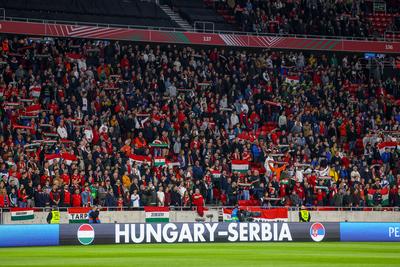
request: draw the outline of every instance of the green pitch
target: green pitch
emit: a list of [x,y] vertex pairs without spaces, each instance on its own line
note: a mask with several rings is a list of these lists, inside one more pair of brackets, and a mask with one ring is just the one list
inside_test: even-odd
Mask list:
[[43,266],[48,267],[57,266],[96,266],[110,266],[114,267],[131,266],[161,266],[166,267],[177,266],[181,267],[192,266],[210,267],[215,266],[221,267],[230,266],[327,266],[400,266],[400,243],[226,243],[216,244],[210,243],[206,244],[165,244],[143,245],[107,245],[85,246],[43,247],[19,248],[0,248],[0,266]]

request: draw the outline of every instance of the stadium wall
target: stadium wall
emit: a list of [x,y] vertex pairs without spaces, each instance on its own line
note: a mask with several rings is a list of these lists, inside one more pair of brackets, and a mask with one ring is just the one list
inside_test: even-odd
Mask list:
[[[392,222],[400,222],[400,212],[392,211],[310,211],[312,221],[323,222]],[[100,215],[101,223],[136,223],[145,222],[145,211],[103,211]],[[47,212],[35,212],[35,217],[33,220],[25,221],[12,221],[10,212],[3,212],[3,224],[46,224]],[[198,217],[196,211],[170,211],[170,222],[195,222]],[[217,210],[210,210],[205,212],[205,220],[208,222],[218,222],[219,215]],[[290,222],[298,222],[298,211],[289,211],[288,220]],[[64,224],[69,222],[68,212],[61,212],[61,223]]]

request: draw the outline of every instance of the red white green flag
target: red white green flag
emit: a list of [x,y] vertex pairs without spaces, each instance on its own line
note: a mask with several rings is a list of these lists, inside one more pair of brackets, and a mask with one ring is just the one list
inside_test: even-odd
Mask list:
[[232,160],[232,172],[237,172],[244,173],[248,171],[249,167],[249,161],[243,160]]

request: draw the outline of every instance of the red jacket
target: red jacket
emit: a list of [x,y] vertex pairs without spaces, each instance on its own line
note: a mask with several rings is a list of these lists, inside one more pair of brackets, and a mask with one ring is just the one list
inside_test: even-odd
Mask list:
[[5,206],[7,202],[7,206],[9,206],[10,202],[8,195],[0,195],[0,207],[5,207]]
[[63,193],[64,198],[63,199],[63,203],[69,205],[71,204],[71,194],[68,190],[64,190]]
[[79,207],[81,206],[82,198],[81,200],[81,195],[79,194],[73,194],[72,197],[72,206],[75,207]]

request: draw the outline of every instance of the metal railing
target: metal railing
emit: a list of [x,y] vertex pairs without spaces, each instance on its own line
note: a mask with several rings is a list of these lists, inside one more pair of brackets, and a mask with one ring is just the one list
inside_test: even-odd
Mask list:
[[[207,21],[195,21],[194,24],[194,31],[197,32],[209,32],[214,33],[215,31],[215,23]],[[211,29],[208,28],[207,25],[210,25],[211,27]]]
[[[400,31],[385,31],[384,34],[384,38],[385,40],[389,40],[393,42],[396,40],[400,39],[396,37],[398,36],[396,35],[400,34]],[[388,37],[388,35],[391,35],[391,37]]]
[[[102,23],[80,22],[73,21],[55,20],[49,20],[29,18],[11,17],[5,15],[3,21],[24,22],[30,23],[53,24],[60,24],[65,25],[65,24],[77,26],[89,26],[109,28],[120,28],[133,29],[146,30],[178,32],[190,32],[196,33],[200,32],[194,29],[187,30],[181,28],[169,27],[142,26],[140,25],[128,25],[118,24]],[[236,31],[218,30],[214,30],[214,34],[229,34],[236,35],[259,36],[281,37],[304,38],[320,39],[329,40],[335,40],[342,41],[340,40],[363,41],[388,41],[383,37],[363,37],[341,36],[327,36],[323,35],[303,34],[295,34],[273,33],[248,32]],[[400,38],[395,38],[394,41],[400,41]]]
[[[311,211],[367,211],[365,212],[371,211],[394,212],[400,212],[400,207],[345,207],[323,206],[311,206],[306,208]],[[121,207],[101,207],[101,211],[144,211],[144,207],[134,208],[127,206],[123,206]],[[289,211],[298,211],[300,207],[276,206],[270,206],[266,207],[258,206],[248,206],[248,208],[260,208],[264,209],[285,208]],[[170,206],[170,211],[197,211],[196,206]],[[234,206],[226,206],[209,205],[205,206],[207,210],[216,211],[221,211],[225,208],[234,208]],[[31,208],[38,212],[49,212],[52,207],[35,207]],[[3,212],[10,212],[10,208],[0,208],[0,215]],[[63,212],[67,211],[69,207],[59,207],[59,211]]]

